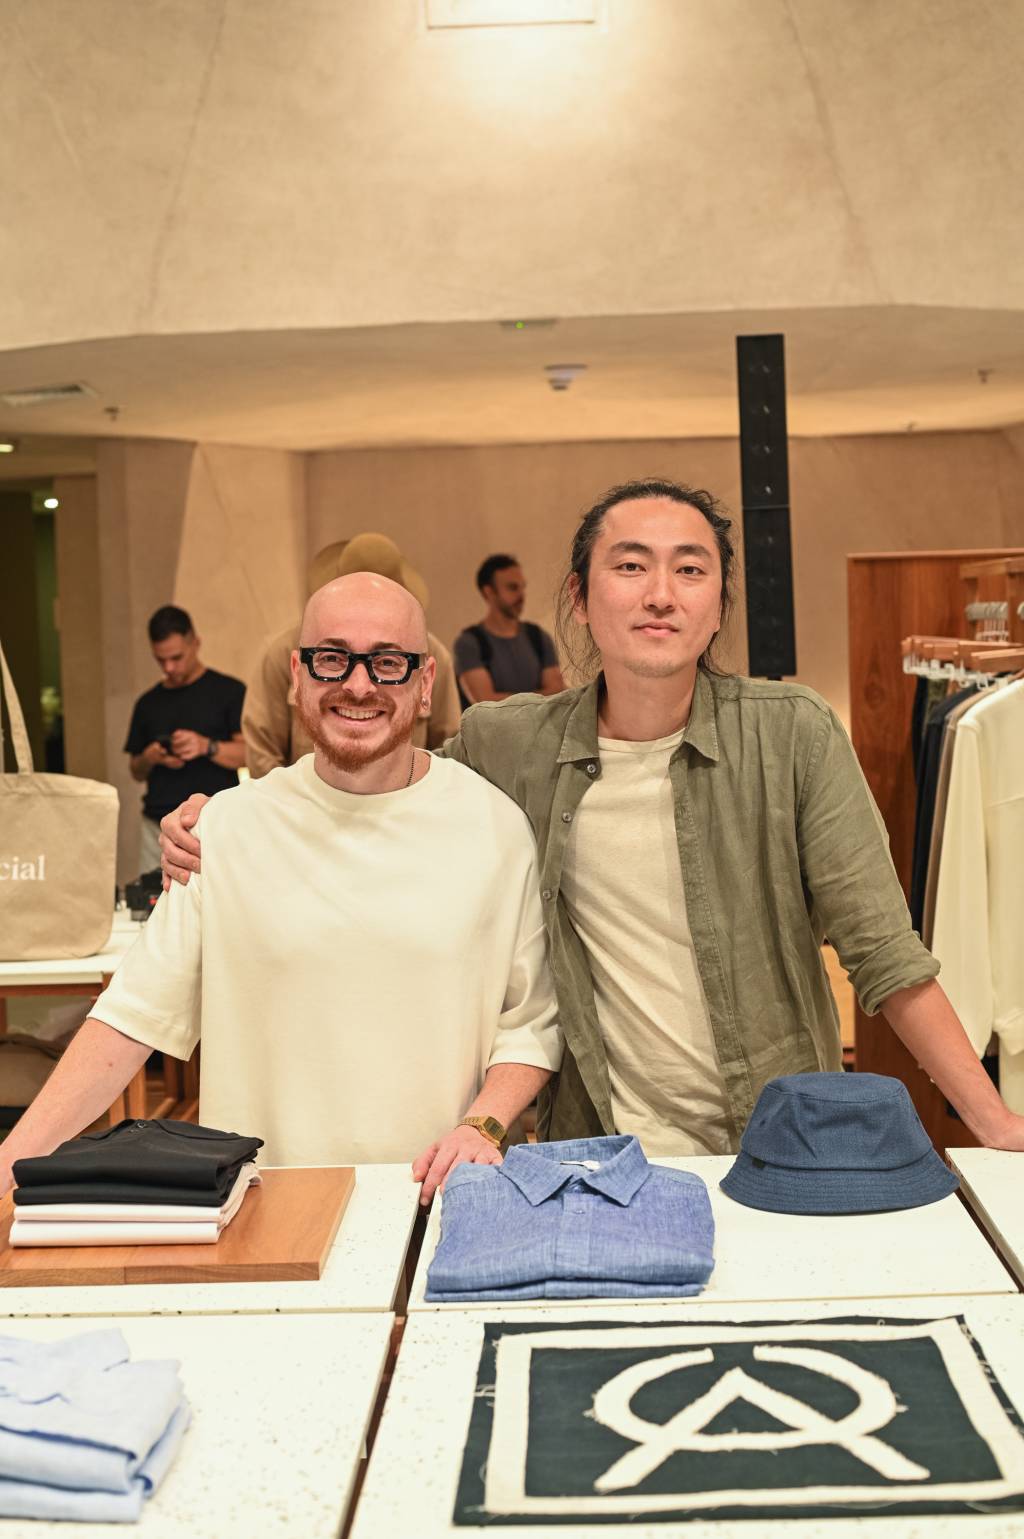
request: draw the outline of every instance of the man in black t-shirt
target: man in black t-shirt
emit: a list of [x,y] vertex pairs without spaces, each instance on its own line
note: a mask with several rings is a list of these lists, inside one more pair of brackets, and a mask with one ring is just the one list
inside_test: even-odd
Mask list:
[[200,640],[186,611],[170,604],[156,611],[147,626],[153,654],[164,680],[145,693],[135,703],[125,747],[134,779],[148,784],[143,801],[139,872],[155,869],[160,863],[159,820],[196,790],[209,795],[238,783],[237,769],[246,762],[241,730],[241,711],[246,687],[240,680],[205,667],[199,659]]
[[526,580],[516,557],[500,553],[486,558],[476,575],[477,586],[488,608],[482,622],[462,630],[454,645],[455,668],[463,708],[480,701],[503,699],[520,692],[535,692],[549,696],[565,688],[552,638],[539,625],[520,619],[525,604]]

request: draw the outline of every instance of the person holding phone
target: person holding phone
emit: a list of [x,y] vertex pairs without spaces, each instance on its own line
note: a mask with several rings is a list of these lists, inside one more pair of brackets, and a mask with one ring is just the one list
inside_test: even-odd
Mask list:
[[206,667],[199,658],[200,642],[187,611],[169,604],[155,611],[147,629],[153,655],[163,675],[161,682],[143,694],[135,704],[125,746],[133,778],[146,785],[142,808],[139,862],[140,874],[154,869],[160,865],[159,820],[185,796],[198,791],[210,796],[238,782],[237,770],[246,762],[241,730],[241,713],[245,687],[241,680]]

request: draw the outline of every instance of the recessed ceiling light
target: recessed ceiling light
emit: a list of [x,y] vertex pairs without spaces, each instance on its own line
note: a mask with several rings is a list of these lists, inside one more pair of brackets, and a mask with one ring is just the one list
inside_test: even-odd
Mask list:
[[17,445],[15,441],[8,440],[6,441],[0,441],[0,454],[10,454],[16,451]]
[[48,510],[56,510],[60,505],[58,497],[50,496],[43,499],[43,507]]
[[502,320],[498,323],[502,329],[515,332],[551,328],[557,324],[556,318],[522,318],[511,320]]

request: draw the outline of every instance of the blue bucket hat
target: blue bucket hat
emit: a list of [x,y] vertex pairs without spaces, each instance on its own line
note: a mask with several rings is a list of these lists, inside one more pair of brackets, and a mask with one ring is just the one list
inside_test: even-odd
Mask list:
[[920,1121],[905,1084],[894,1078],[867,1073],[820,1072],[774,1078],[764,1086],[741,1140],[740,1154],[719,1185],[733,1199],[755,1209],[795,1214],[824,1215],[882,1212],[926,1205],[946,1197],[958,1187],[958,1180],[937,1154]]

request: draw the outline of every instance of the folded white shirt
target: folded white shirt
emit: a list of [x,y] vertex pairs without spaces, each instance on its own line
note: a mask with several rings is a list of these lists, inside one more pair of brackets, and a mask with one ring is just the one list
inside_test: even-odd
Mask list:
[[16,1220],[11,1228],[9,1242],[12,1247],[31,1248],[55,1247],[62,1248],[77,1247],[200,1244],[216,1243],[222,1231],[214,1224],[170,1224],[138,1223],[134,1224],[48,1223],[21,1224]]
[[60,1247],[77,1246],[216,1243],[220,1234],[238,1212],[250,1184],[259,1184],[261,1178],[253,1163],[243,1166],[227,1199],[219,1209],[177,1206],[165,1208],[154,1204],[41,1204],[15,1209],[15,1217],[8,1240],[12,1247]]

